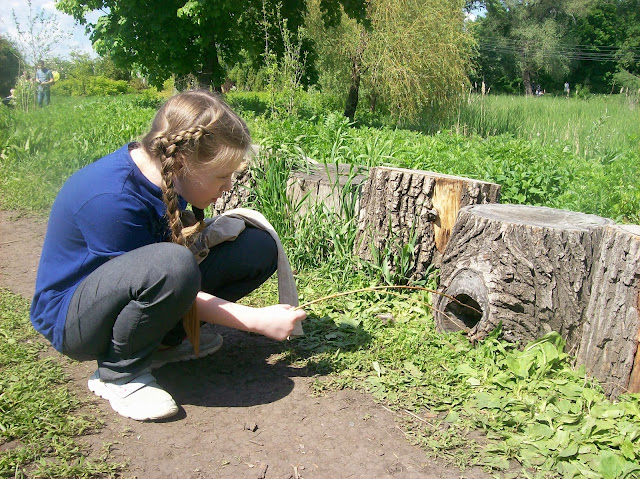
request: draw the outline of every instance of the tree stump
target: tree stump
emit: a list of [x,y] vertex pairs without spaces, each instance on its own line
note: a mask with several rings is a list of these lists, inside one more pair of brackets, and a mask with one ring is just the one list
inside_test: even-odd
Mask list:
[[212,210],[213,216],[219,215],[229,210],[247,206],[247,201],[251,193],[251,189],[254,185],[254,180],[251,173],[251,169],[247,164],[243,169],[235,172],[233,175],[233,181],[231,190],[224,193],[212,206]]
[[577,363],[584,365],[588,375],[598,378],[609,395],[614,396],[627,392],[635,393],[640,392],[640,350],[638,346],[640,339],[640,225],[613,225],[605,228],[602,246],[593,265],[594,270],[591,297],[586,311],[581,342],[576,357]]
[[[498,202],[501,185],[472,179],[424,171],[385,167],[370,168],[369,177],[362,189],[357,232],[354,253],[363,259],[371,261],[377,253],[392,259],[400,257],[400,250],[407,245],[412,247],[413,261],[411,277],[421,277],[432,264],[438,267],[460,208],[468,205]],[[392,264],[392,269],[399,266]]]
[[557,331],[565,339],[568,351],[574,353],[580,343],[582,329],[591,291],[593,265],[599,252],[605,226],[612,224],[611,220],[597,216],[542,207],[489,204],[462,208],[443,258],[439,291],[450,297],[438,296],[435,301],[435,322],[440,331],[467,330],[470,341],[481,340],[502,323],[503,337],[509,341],[524,343],[538,338],[551,331]]
[[298,213],[303,214],[318,202],[324,204],[328,209],[344,216],[354,213],[350,212],[358,209],[361,185],[366,181],[366,176],[361,174],[363,167],[346,164],[321,164],[309,159],[309,168],[305,170],[295,170],[291,172],[287,186],[287,194],[295,204],[302,202]]

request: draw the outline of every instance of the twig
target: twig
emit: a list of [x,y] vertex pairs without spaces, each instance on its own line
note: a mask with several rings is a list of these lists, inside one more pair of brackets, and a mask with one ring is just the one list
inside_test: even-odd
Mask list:
[[460,301],[454,297],[445,294],[432,289],[418,286],[398,285],[386,285],[384,286],[374,286],[365,288],[357,289],[339,293],[336,293],[313,300],[296,307],[295,309],[302,309],[310,305],[326,300],[355,293],[366,292],[388,289],[405,289],[427,291],[447,298],[482,315],[482,312]]
[[[331,294],[305,303],[296,307],[295,310],[302,309],[319,302],[347,295],[363,292],[368,292],[389,289],[403,289],[427,291],[447,298],[481,315],[484,313],[460,301],[456,298],[434,290],[432,289],[418,286],[396,285],[386,285],[384,286],[376,286],[352,290],[344,292]],[[470,330],[467,326],[456,318],[452,318],[444,312],[436,309],[431,305],[427,305],[433,310],[443,315],[461,329],[466,332]]]

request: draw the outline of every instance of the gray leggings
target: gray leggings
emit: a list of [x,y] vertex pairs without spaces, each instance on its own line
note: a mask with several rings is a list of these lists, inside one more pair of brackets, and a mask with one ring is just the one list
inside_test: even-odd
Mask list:
[[272,275],[277,266],[277,247],[269,234],[259,229],[247,228],[235,241],[222,243],[211,250],[208,256],[199,266],[189,250],[176,244],[160,243],[145,246],[112,259],[94,271],[81,282],[72,298],[65,323],[63,353],[72,358],[80,360],[97,359],[101,379],[111,381],[134,377],[149,366],[152,354],[160,344],[177,344],[185,337],[181,319],[201,290],[230,301],[235,301],[251,292]]

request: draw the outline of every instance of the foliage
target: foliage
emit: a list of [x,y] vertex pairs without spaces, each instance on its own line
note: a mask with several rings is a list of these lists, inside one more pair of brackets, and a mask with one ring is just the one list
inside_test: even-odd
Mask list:
[[26,477],[27,470],[30,477],[66,478],[95,477],[101,474],[117,473],[123,465],[109,463],[104,456],[96,461],[85,456],[86,452],[74,437],[89,433],[101,426],[95,418],[77,413],[81,403],[67,387],[68,380],[59,361],[41,354],[46,348],[45,343],[39,340],[28,319],[28,302],[6,290],[0,290],[0,385],[0,446],[0,477]]
[[24,61],[20,53],[12,41],[0,35],[0,96],[4,98],[9,95],[10,89],[13,88],[20,74],[20,69],[21,65]]
[[[549,75],[558,83],[569,74],[570,57],[569,52],[573,45],[573,39],[567,35],[569,25],[573,19],[582,15],[584,6],[590,0],[542,0],[528,1],[486,0],[486,15],[478,19],[480,27],[477,31],[482,34],[479,43],[484,55],[479,58],[483,65],[487,65],[487,73],[491,71],[496,72],[496,66],[490,64],[494,61],[493,54],[497,53],[520,74],[526,94],[531,95],[533,91],[533,84],[543,72]],[[491,85],[495,78],[487,78]]]
[[339,86],[343,92],[351,91],[351,95],[346,101],[345,115],[353,120],[357,105],[361,79],[370,96],[370,107],[375,108],[376,102],[384,103],[397,118],[414,119],[423,109],[428,109],[432,115],[437,115],[451,105],[452,100],[458,96],[467,79],[471,41],[470,35],[463,27],[462,2],[409,0],[398,1],[376,0],[369,3],[368,14],[370,29],[346,18],[338,26],[327,28],[320,22],[313,4],[309,23],[323,63],[320,69],[328,72],[322,79],[327,80],[337,71],[341,84],[335,85],[335,80],[330,80],[330,86]]
[[[263,28],[265,32],[265,38],[264,67],[266,79],[266,87],[270,97],[270,105],[272,115],[284,114],[293,115],[297,114],[297,98],[302,94],[303,88],[302,82],[305,71],[305,52],[303,48],[304,36],[304,29],[299,27],[297,31],[293,32],[289,29],[288,19],[281,17],[280,7],[277,7],[276,18],[283,47],[283,53],[280,59],[272,49],[268,40],[269,36],[268,31],[271,26],[268,22],[266,12],[264,12]],[[285,108],[280,110],[279,105],[284,103]]]
[[[162,8],[150,8],[149,2],[140,0],[93,1],[81,0],[56,0],[57,8],[71,15],[90,31],[94,47],[99,54],[109,54],[115,63],[122,67],[135,67],[157,87],[172,74],[182,76],[190,74],[197,76],[200,84],[218,86],[224,83],[227,65],[232,65],[239,61],[243,51],[258,64],[264,49],[263,30],[255,27],[264,21],[263,11],[270,15],[269,22],[277,31],[277,23],[275,19],[276,5],[281,4],[281,15],[288,20],[288,27],[294,32],[302,25],[306,6],[306,2],[266,0],[254,0],[243,2],[228,0],[213,2],[202,0],[172,0],[164,3]],[[326,16],[331,18],[334,10],[344,3],[348,11],[357,16],[364,8],[364,0],[323,0]],[[276,31],[269,31],[271,49],[280,55],[283,50]],[[86,16],[89,11],[101,10],[103,14],[95,24],[87,23]],[[141,37],[152,41],[140,42]]]
[[565,80],[569,81],[572,87],[579,85],[596,93],[612,93],[617,82],[613,75],[624,69],[635,75],[640,74],[640,15],[640,5],[638,0],[564,0],[557,2],[538,0],[532,2],[488,0],[486,13],[471,25],[479,45],[477,60],[480,69],[472,79],[478,83],[483,80],[496,92],[515,93],[514,84],[525,82],[542,84],[545,90],[560,93]]
[[27,112],[36,109],[36,91],[35,84],[31,81],[28,80],[23,77],[19,77],[15,85],[14,97],[13,103],[14,107],[22,111]]
[[[480,465],[489,469],[506,471],[509,477],[623,478],[638,477],[640,453],[640,396],[634,395],[622,396],[618,402],[608,402],[599,386],[571,367],[571,359],[563,350],[563,342],[557,333],[552,333],[520,349],[499,339],[499,330],[474,348],[461,334],[437,334],[430,313],[431,293],[422,292],[400,297],[379,292],[349,296],[308,307],[311,313],[305,324],[305,336],[295,340],[292,356],[318,373],[328,375],[315,383],[317,391],[347,387],[367,390],[377,400],[396,412],[403,430],[413,442],[461,466]],[[476,442],[468,430],[477,428],[484,430],[486,435]]]
[[632,93],[637,93],[640,89],[640,75],[635,75],[624,69],[621,69],[613,75],[614,83],[622,89],[631,90]]
[[87,76],[89,77],[72,78],[58,82],[53,86],[51,90],[53,94],[57,94],[69,96],[108,96],[122,94],[129,92],[129,85],[127,81],[121,80],[114,80],[101,76]]

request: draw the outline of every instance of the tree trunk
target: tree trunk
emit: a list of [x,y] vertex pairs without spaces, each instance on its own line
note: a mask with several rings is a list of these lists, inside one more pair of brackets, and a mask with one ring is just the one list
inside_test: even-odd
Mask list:
[[[383,167],[370,168],[369,178],[362,188],[355,252],[358,256],[370,261],[377,255],[400,258],[403,246],[412,245],[413,263],[407,273],[414,278],[421,277],[433,263],[437,266],[444,250],[460,208],[467,205],[499,201],[500,185],[475,180],[425,171]],[[392,269],[397,268],[397,264],[392,264]]]
[[198,72],[197,78],[200,85],[207,88],[211,87],[214,91],[221,92],[221,86],[224,81],[224,77],[225,73],[219,62],[217,46],[215,44],[215,40],[212,38],[206,57],[206,62],[202,67],[202,71]]
[[581,343],[576,358],[577,362],[585,366],[586,373],[601,380],[605,391],[612,397],[626,392],[635,393],[640,392],[640,352],[638,345],[640,338],[640,225],[616,225],[606,227],[601,249],[593,265],[595,271],[590,299],[586,312]]
[[352,60],[351,81],[345,107],[344,115],[353,123],[354,120],[359,98],[359,89],[361,77],[359,59],[353,57]]
[[[591,292],[592,267],[599,252],[605,225],[613,224],[611,220],[592,215],[541,207],[496,204],[475,206],[462,209],[443,258],[440,291],[449,297],[439,296],[435,302],[435,320],[439,330],[467,330],[470,341],[481,340],[501,324],[503,337],[508,341],[524,343],[539,338],[550,331],[557,331],[565,339],[569,353],[574,353],[579,345],[587,307]],[[474,308],[470,309],[454,301],[450,297]]]
[[523,83],[525,91],[525,95],[529,95],[528,96],[533,94],[533,90],[531,82],[531,76],[529,70],[525,69],[523,69],[522,73],[523,79]]

